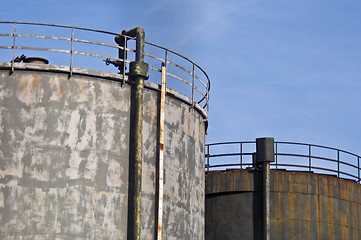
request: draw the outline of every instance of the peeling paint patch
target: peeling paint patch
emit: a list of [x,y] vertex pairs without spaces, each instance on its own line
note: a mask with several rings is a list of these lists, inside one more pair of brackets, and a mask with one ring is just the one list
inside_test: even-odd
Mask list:
[[97,171],[98,159],[96,155],[92,152],[87,156],[89,157],[83,158],[86,162],[85,169],[83,175],[85,179],[93,180],[95,179],[96,171]]
[[49,81],[49,84],[52,91],[52,94],[50,98],[51,101],[59,101],[63,95],[63,90],[60,84],[61,83],[60,79],[56,77],[52,77]]
[[19,95],[19,100],[27,105],[30,105],[40,101],[41,93],[41,89],[39,88],[40,84],[40,77],[35,75],[26,75],[21,77],[20,81],[21,87],[19,90],[18,97]]
[[8,98],[12,96],[11,92],[7,89],[1,89],[0,94],[0,100],[2,100]]
[[5,206],[4,201],[5,201],[3,192],[0,192],[0,208],[3,208]]
[[109,161],[109,165],[107,173],[107,185],[113,187],[120,187],[123,183],[121,176],[123,174],[124,170],[121,166],[119,162],[113,159]]
[[115,125],[115,121],[110,114],[104,114],[100,117],[102,117],[102,130],[104,130],[103,135],[103,143],[104,147],[106,150],[110,150],[114,144],[117,144],[114,141],[114,137],[115,133],[113,129],[114,129]]
[[[73,147],[77,145],[78,139],[78,135],[80,120],[80,114],[78,109],[71,113],[70,120],[69,120],[66,132],[68,133],[68,137],[66,141],[65,140],[65,144],[71,147]],[[58,131],[62,131],[61,127],[60,130],[58,127]],[[58,126],[60,126],[63,124],[59,123]]]
[[70,178],[68,179],[77,179],[80,177],[79,168],[80,164],[82,160],[82,159],[77,151],[73,151],[70,156],[69,163],[69,168],[66,169],[66,176]]

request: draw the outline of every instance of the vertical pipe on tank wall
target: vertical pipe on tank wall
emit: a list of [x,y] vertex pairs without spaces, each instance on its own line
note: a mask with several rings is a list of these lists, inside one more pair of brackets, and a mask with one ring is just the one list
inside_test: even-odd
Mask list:
[[257,155],[256,160],[258,164],[262,164],[263,191],[263,240],[270,240],[270,162],[274,162],[274,138],[257,138],[256,141]]
[[134,84],[135,90],[134,119],[133,141],[130,144],[132,154],[129,161],[133,163],[133,191],[132,200],[133,204],[132,215],[134,222],[133,224],[132,239],[136,240],[140,239],[141,215],[141,195],[142,173],[142,139],[143,131],[142,133],[143,123],[143,99],[144,81],[142,77],[134,77],[135,86]]
[[263,224],[263,240],[270,240],[270,163],[268,162],[263,162],[262,166],[263,186],[263,219],[264,217]]
[[[140,240],[141,216],[141,195],[142,173],[142,165],[143,117],[143,102],[144,80],[148,79],[148,65],[144,61],[144,54],[145,34],[143,28],[137,27],[129,31],[123,31],[122,34],[136,38],[136,60],[130,63],[129,76],[133,83],[134,91],[134,109],[132,118],[133,120],[131,132],[133,136],[130,137],[130,154],[129,158],[130,164],[133,164],[132,181],[132,196],[131,201],[132,209],[129,209],[130,213],[130,218],[133,222],[129,224],[130,228],[128,236],[128,239],[135,240]],[[126,54],[125,50],[126,38],[118,35],[115,40],[118,44],[123,45],[123,54]],[[123,70],[125,66],[121,66]]]

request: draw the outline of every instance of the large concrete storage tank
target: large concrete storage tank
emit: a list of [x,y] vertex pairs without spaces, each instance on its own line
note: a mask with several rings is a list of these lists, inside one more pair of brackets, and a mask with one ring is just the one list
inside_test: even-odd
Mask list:
[[[128,57],[119,55],[125,48],[115,45],[114,38],[118,34],[101,31],[56,25],[13,22],[0,22],[11,27],[11,32],[4,32],[1,38],[10,38],[9,45],[1,44],[0,85],[0,239],[129,239],[134,227],[135,218],[132,214],[133,177],[131,156],[133,141],[131,130],[135,120],[132,114],[135,110],[133,82],[128,73],[122,71],[129,62],[129,56],[138,50],[127,49]],[[140,239],[204,239],[204,142],[207,118],[209,81],[207,75],[193,62],[172,51],[150,43],[145,43],[148,48],[154,47],[164,55],[160,56],[146,55],[145,61],[153,61],[149,68],[155,72],[145,84],[144,90],[142,154]],[[105,65],[102,60],[115,65],[121,70],[120,74],[77,67],[76,56],[94,57],[99,65]],[[49,47],[16,44],[29,38],[32,44],[38,40],[57,40],[66,42],[66,46]],[[14,58],[23,53],[46,57],[51,64],[30,63],[22,61],[25,57]],[[81,38],[76,32],[97,33],[107,36],[111,41],[107,43]],[[46,27],[46,34],[37,34],[20,33],[23,26],[32,28]],[[57,60],[49,52],[64,53],[68,66],[56,64]],[[177,79],[186,84],[175,90],[165,87],[167,75],[170,87]],[[53,28],[67,30],[70,35],[59,37],[57,29],[55,35],[50,35]],[[93,52],[98,46],[112,49],[108,54]],[[187,68],[178,62],[173,64],[175,60],[188,62]],[[79,46],[84,44],[91,45],[90,50]],[[172,72],[171,68],[180,70],[181,74]],[[79,59],[78,64],[84,64],[83,59]],[[125,35],[129,40],[134,37]]]
[[294,239],[301,240],[324,240],[335,239],[355,240],[361,238],[361,198],[360,173],[360,156],[339,149],[309,144],[286,142],[276,142],[276,162],[271,164],[272,168],[269,177],[269,239],[264,234],[265,213],[264,206],[264,177],[262,167],[253,162],[254,142],[233,142],[229,143],[207,144],[207,166],[209,170],[206,174],[206,240],[225,239],[242,239],[246,240],[271,239],[289,240]]

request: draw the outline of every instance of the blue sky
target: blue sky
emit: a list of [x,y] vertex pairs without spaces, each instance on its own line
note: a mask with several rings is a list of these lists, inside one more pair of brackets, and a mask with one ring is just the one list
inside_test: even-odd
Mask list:
[[264,136],[274,137],[278,141],[293,141],[311,143],[335,147],[361,154],[361,33],[361,1],[351,0],[240,0],[174,1],[168,0],[136,1],[111,0],[107,1],[79,1],[75,0],[51,1],[39,0],[35,1],[14,0],[3,2],[0,20],[42,22],[92,28],[117,32],[139,26],[146,30],[146,40],[161,45],[178,52],[198,63],[209,75],[212,83],[207,142],[250,140]]

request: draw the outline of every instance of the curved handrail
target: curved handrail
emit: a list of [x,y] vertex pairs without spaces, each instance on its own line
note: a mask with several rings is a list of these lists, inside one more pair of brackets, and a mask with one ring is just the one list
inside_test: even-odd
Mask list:
[[[117,62],[121,62],[128,64],[133,60],[120,58],[117,55],[119,49],[124,50],[130,55],[136,51],[129,47],[122,47],[115,44],[114,37],[122,34],[106,31],[87,28],[55,24],[17,21],[0,21],[0,27],[7,24],[13,24],[13,29],[9,32],[2,32],[0,29],[0,49],[5,49],[12,50],[12,56],[8,55],[6,59],[0,61],[4,63],[0,66],[8,66],[11,62],[11,70],[14,71],[21,68],[30,69],[35,66],[20,64],[14,62],[15,57],[24,51],[37,51],[50,52],[68,55],[69,65],[57,64],[57,59],[49,59],[52,65],[52,69],[56,69],[69,72],[70,76],[74,74],[81,73],[82,66],[78,66],[75,59],[78,56],[94,57],[103,60],[108,59]],[[210,80],[207,74],[198,64],[186,57],[174,51],[153,43],[145,41],[145,45],[149,48],[161,49],[161,52],[157,54],[145,53],[145,56],[156,63],[149,64],[149,70],[156,72],[162,72],[162,66],[166,67],[169,65],[179,70],[176,71],[167,67],[167,74],[173,81],[169,81],[168,87],[180,93],[178,97],[192,105],[198,108],[207,115],[209,107],[209,100]],[[63,37],[57,33],[52,35],[47,32],[44,34],[32,34],[20,31],[18,26],[22,25],[39,26],[67,29],[71,31]],[[78,37],[76,35],[84,35],[84,32],[87,36],[95,33],[99,33],[112,36],[112,41],[105,42],[102,40],[95,41]],[[54,47],[34,46],[32,39],[44,39],[50,41],[54,40],[59,42],[61,47]],[[93,52],[95,47],[102,47],[107,48],[116,50],[109,54]],[[128,78],[124,72],[123,74],[115,77],[124,81]],[[174,61],[181,61],[191,65],[188,68]],[[110,72],[109,68],[105,69],[102,61],[101,72]],[[7,39],[13,43],[2,44],[2,39]],[[19,39],[23,41],[29,39],[25,45],[18,43]],[[184,83],[180,88],[177,81]],[[135,38],[123,35],[127,39],[133,39]],[[91,47],[91,50],[82,50],[87,47]],[[34,69],[42,69],[39,65]],[[149,81],[153,81],[158,80],[150,78]],[[5,59],[5,54],[0,54]],[[118,71],[115,67],[112,71]],[[109,74],[103,74],[103,76],[109,76]],[[45,70],[50,68],[44,66]],[[60,66],[58,69],[54,66]],[[62,44],[60,42],[67,42]],[[201,76],[196,73],[197,71]],[[203,106],[200,106],[201,102]]]
[[[337,177],[341,177],[354,180],[360,183],[361,178],[360,175],[361,171],[360,166],[360,162],[361,156],[351,152],[336,148],[313,144],[290,142],[275,142],[275,162],[270,164],[273,169],[285,168],[287,170],[293,170],[315,172],[315,173],[337,175]],[[243,169],[249,167],[254,167],[253,156],[256,150],[256,141],[242,141],[240,142],[234,141],[232,142],[222,142],[206,144],[206,152],[205,156],[206,160],[206,171],[230,169],[230,168]]]

